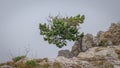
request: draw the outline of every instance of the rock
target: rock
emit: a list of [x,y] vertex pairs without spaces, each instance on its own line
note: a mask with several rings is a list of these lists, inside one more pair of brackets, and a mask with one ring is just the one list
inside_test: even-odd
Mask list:
[[83,50],[84,51],[88,50],[90,48],[94,45],[93,39],[93,35],[91,34],[86,34],[83,38],[82,46]]
[[115,51],[117,49],[112,47],[111,48],[109,47],[94,47],[92,48],[91,48],[85,52],[82,52],[77,56],[82,59],[84,58],[85,59],[89,59],[93,58],[97,56],[106,57],[112,57],[114,59],[118,57],[118,56]]
[[[93,35],[91,34],[87,34],[83,37],[82,46],[83,51],[85,51],[90,48],[94,45],[93,39]],[[77,57],[80,52],[79,47],[80,46],[78,41],[76,42],[75,43],[72,48],[71,53],[74,54],[72,55],[76,57],[76,55]]]
[[74,58],[66,58],[62,56],[60,57],[55,58],[55,61],[58,62],[65,64],[66,63],[73,64],[77,64],[75,61],[77,60]]
[[72,53],[68,50],[61,50],[58,52],[58,56],[63,56],[67,58],[69,58],[73,57]]
[[72,49],[71,52],[74,57],[75,57],[80,53],[79,48],[79,42],[75,42],[73,46],[72,45]]
[[[36,59],[35,62],[39,65],[41,65],[35,68],[46,68],[44,67],[49,68],[120,68],[120,44],[119,46],[115,46],[99,47],[94,47],[90,48],[86,51],[84,52],[80,52],[78,56],[76,57],[68,58],[61,56],[59,56],[53,59],[50,59],[50,58],[46,60],[46,58],[42,59]],[[6,65],[2,65],[0,68],[2,67],[3,68],[7,68],[5,67],[12,68],[11,66],[4,64]],[[29,60],[30,59],[25,59],[23,60],[22,58],[22,62],[18,61],[20,62],[18,63],[23,63],[22,65],[26,64],[24,63],[23,62],[27,61],[25,60]],[[13,67],[15,63],[16,64],[15,62],[13,65]],[[24,67],[19,67],[22,68]]]

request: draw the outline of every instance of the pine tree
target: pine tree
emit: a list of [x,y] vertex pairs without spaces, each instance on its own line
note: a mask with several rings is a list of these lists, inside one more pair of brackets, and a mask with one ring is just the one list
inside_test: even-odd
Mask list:
[[51,17],[51,20],[47,21],[50,23],[48,24],[44,23],[44,24],[39,23],[41,24],[39,24],[40,34],[44,36],[44,40],[47,41],[48,41],[49,44],[55,44],[57,47],[62,48],[62,47],[67,45],[67,40],[70,41],[79,41],[80,43],[80,47],[79,47],[81,51],[83,51],[82,48],[82,39],[84,35],[84,34],[82,31],[80,34],[79,29],[80,24],[84,23],[85,16],[83,15],[79,15],[81,14],[77,15],[73,17],[74,16],[68,17],[61,17],[59,16]]

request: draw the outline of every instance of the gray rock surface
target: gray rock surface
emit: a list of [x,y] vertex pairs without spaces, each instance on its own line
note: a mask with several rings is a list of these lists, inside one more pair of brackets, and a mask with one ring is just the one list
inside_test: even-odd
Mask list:
[[[61,50],[58,52],[58,56],[63,56],[67,58],[75,57],[78,56],[78,55],[80,52],[79,48],[80,50],[79,46],[80,46],[78,41],[76,41],[72,47],[72,50],[71,51],[67,50]],[[83,48],[82,46],[83,50],[84,51],[85,51],[90,48],[94,45],[93,39],[93,35],[91,34],[86,34],[83,38],[82,44]]]
[[73,57],[72,53],[68,50],[61,50],[58,52],[58,56],[63,56],[67,58],[72,58]]

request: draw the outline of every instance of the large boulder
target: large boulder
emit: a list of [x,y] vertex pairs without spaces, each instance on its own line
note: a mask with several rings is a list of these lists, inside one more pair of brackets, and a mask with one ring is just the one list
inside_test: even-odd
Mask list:
[[86,34],[83,38],[82,47],[84,51],[85,51],[92,47],[93,45],[94,47],[93,36],[92,34]]
[[[87,34],[83,37],[82,42],[82,47],[83,51],[85,51],[90,48],[94,45],[93,39],[93,35],[91,34]],[[74,55],[72,56],[77,56],[80,52],[79,48],[80,49],[79,47],[80,45],[78,41],[76,41],[72,48],[71,53]]]
[[72,45],[72,50],[71,51],[72,55],[76,57],[80,52],[79,47],[79,45],[80,47],[79,42],[75,42],[73,46]]
[[58,56],[63,56],[67,58],[72,58],[73,57],[72,53],[68,50],[61,50],[58,52]]

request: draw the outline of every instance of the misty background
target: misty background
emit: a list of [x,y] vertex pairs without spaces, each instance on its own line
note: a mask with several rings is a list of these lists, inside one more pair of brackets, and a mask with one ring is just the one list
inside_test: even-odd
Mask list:
[[60,49],[58,48],[54,45],[49,45],[47,41],[44,41],[42,37],[39,32],[39,23],[43,23],[48,21],[46,20],[49,19],[49,16],[55,16],[59,14],[64,17],[65,16],[74,16],[78,14],[85,15],[85,21],[81,26],[80,32],[90,33],[94,35],[99,31],[102,30],[104,31],[108,29],[111,23],[118,22],[120,22],[120,0],[0,0],[0,62],[4,62],[7,61],[16,56],[23,55],[25,55],[28,50],[29,52],[27,56],[31,58],[41,58],[45,57],[54,58],[57,56],[57,52],[62,49],[71,49],[72,45],[73,47],[73,42],[68,43],[68,46],[64,47]]

